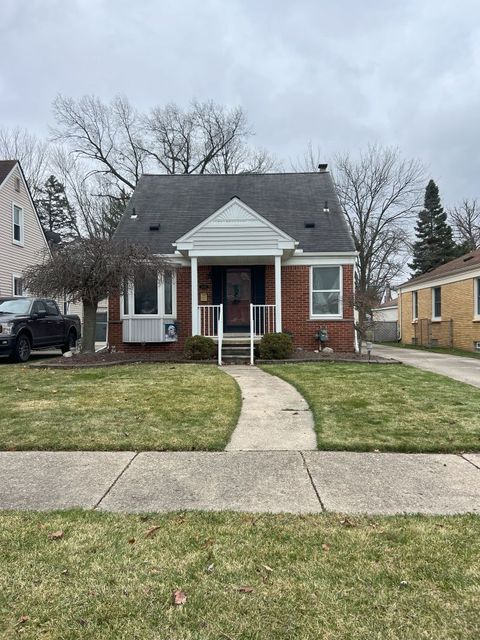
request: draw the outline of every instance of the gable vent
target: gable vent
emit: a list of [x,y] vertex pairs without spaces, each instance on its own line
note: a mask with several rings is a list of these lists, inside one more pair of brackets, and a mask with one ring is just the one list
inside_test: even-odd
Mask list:
[[308,229],[315,228],[315,223],[313,222],[305,222],[304,226]]
[[156,231],[160,230],[160,224],[152,224],[149,226],[149,230],[152,231]]

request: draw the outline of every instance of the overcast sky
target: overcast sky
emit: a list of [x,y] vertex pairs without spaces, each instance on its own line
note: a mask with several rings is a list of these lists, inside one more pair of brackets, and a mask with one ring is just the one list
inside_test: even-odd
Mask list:
[[57,92],[76,97],[91,92],[106,100],[119,93],[127,96],[140,109],[173,101],[186,106],[192,97],[243,106],[256,133],[255,142],[286,161],[303,153],[309,140],[320,147],[327,162],[338,150],[355,152],[370,142],[398,145],[406,156],[420,158],[438,183],[445,204],[480,195],[480,0],[292,0],[27,0],[0,0],[0,126],[22,126],[43,135],[51,122],[50,105]]

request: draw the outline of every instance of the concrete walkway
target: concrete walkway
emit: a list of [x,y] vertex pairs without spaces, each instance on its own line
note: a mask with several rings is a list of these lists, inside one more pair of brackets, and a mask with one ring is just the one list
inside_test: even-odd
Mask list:
[[320,513],[326,510],[347,513],[391,514],[400,513],[448,514],[472,512],[480,514],[480,454],[451,455],[327,452],[262,451],[232,452],[143,452],[0,452],[0,509],[26,509],[43,510],[79,507],[118,512],[160,512],[197,509],[262,512]]
[[313,418],[307,403],[294,387],[277,377],[272,376],[253,366],[228,366],[221,369],[235,378],[240,387],[242,395],[242,408],[237,426],[226,449],[228,451],[317,450]]
[[436,353],[428,351],[409,349],[405,349],[380,345],[374,345],[373,354],[388,358],[400,359],[403,363],[417,367],[424,370],[444,375],[454,379],[480,388],[480,359]]

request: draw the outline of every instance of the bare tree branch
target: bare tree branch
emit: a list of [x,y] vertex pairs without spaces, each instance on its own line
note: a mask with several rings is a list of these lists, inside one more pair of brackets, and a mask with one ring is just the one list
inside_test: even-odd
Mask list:
[[372,145],[355,160],[348,155],[338,155],[335,161],[334,178],[338,194],[354,239],[358,257],[356,277],[356,285],[360,322],[364,321],[369,310],[364,301],[380,297],[386,285],[400,273],[406,262],[409,228],[421,201],[422,192],[423,168],[417,160],[404,160],[397,149]]
[[17,127],[13,129],[3,128],[0,129],[0,159],[20,160],[26,179],[31,191],[33,199],[37,200],[45,182],[48,176],[49,168],[49,151],[47,142],[38,138],[24,129]]
[[449,213],[450,218],[452,222],[453,229],[458,241],[464,244],[466,250],[473,250],[480,249],[480,202],[476,199],[469,200],[465,199],[461,204],[453,208]]

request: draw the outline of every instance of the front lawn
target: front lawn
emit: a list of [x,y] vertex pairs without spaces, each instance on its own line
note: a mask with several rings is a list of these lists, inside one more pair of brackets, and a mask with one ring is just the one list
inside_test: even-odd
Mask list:
[[[478,639],[480,632],[478,609],[480,570],[480,518],[476,516],[434,517],[345,518],[338,515],[298,516],[288,515],[262,516],[222,513],[205,514],[195,513],[143,516],[117,515],[76,511],[45,514],[3,512],[0,518],[0,636],[5,638],[81,640],[157,639],[162,640],[355,640]],[[183,604],[173,604],[173,591]]]
[[306,399],[314,415],[318,446],[322,450],[424,452],[455,452],[480,450],[480,390],[445,377],[402,365],[376,365],[332,363],[307,364],[263,365],[264,370],[293,384]]
[[17,365],[0,365],[0,450],[6,450],[223,450],[237,422],[241,400],[237,383],[230,377],[210,365],[133,364],[115,367],[75,370],[33,369]]

